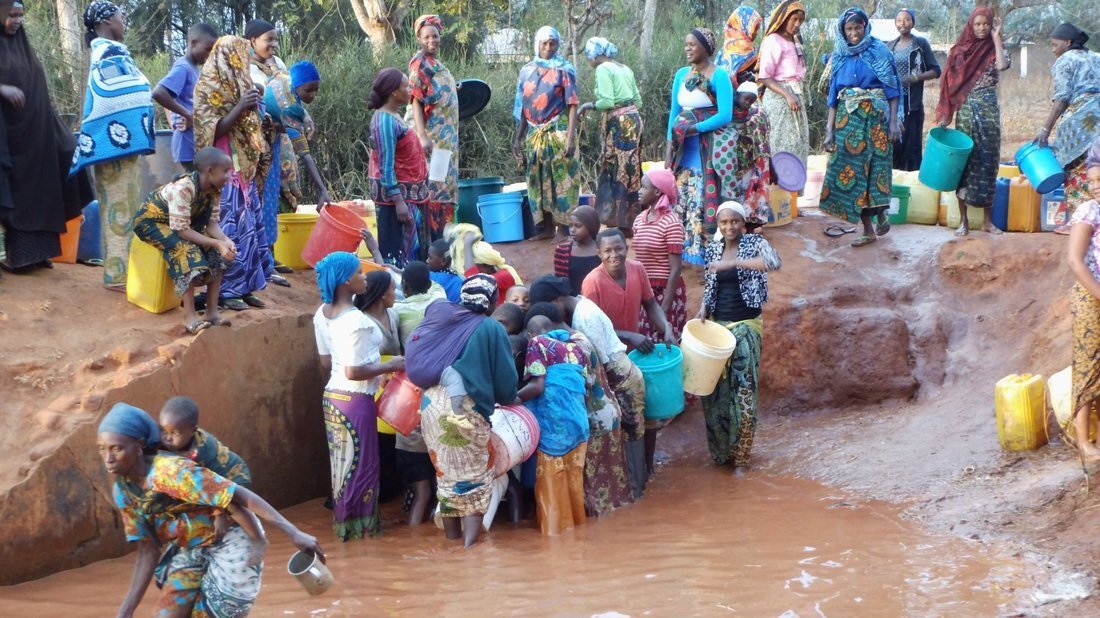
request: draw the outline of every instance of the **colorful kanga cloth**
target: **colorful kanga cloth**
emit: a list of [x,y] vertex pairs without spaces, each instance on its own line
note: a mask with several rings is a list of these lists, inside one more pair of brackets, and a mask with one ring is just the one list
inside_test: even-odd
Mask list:
[[702,397],[709,449],[713,460],[719,465],[731,462],[735,466],[745,466],[749,462],[757,421],[759,386],[759,370],[762,336],[762,320],[758,318],[739,322],[717,322],[730,330],[738,341],[713,394]]
[[196,432],[190,449],[180,454],[196,463],[237,484],[247,486],[252,481],[250,469],[241,457],[223,444],[213,435],[200,428]]
[[156,615],[177,615],[181,608],[191,607],[190,616],[194,618],[210,618],[248,615],[260,591],[263,563],[249,567],[248,562],[252,541],[241,528],[233,526],[221,540],[211,545],[180,550],[166,554],[157,572],[157,585],[165,592],[156,607]]
[[640,208],[638,200],[642,174],[642,164],[641,144],[643,129],[642,117],[634,104],[604,112],[601,124],[601,150],[596,195],[596,208],[600,215],[601,222],[610,227],[620,227],[629,229]]
[[436,56],[427,56],[422,50],[414,55],[409,64],[409,84],[412,97],[421,102],[425,119],[425,130],[434,148],[451,151],[451,157],[445,180],[441,181],[429,181],[430,201],[438,203],[453,203],[457,201],[457,189],[459,158],[459,144],[458,139],[459,115],[456,81],[449,70]]
[[963,171],[957,192],[960,199],[965,199],[968,205],[978,207],[991,207],[993,202],[1000,159],[1001,127],[1000,109],[997,88],[999,74],[995,58],[988,65],[956,112],[955,123],[956,129],[968,135],[975,143]]
[[473,400],[467,396],[462,398],[459,410],[455,411],[444,387],[436,385],[423,392],[424,401],[421,413],[421,428],[431,461],[436,470],[437,497],[440,505],[440,512],[443,517],[461,517],[485,513],[490,503],[494,473],[490,438],[491,428],[487,418],[475,410]]
[[525,378],[529,380],[540,377],[545,378],[543,395],[527,403],[529,408],[539,422],[541,432],[539,450],[555,457],[559,457],[572,450],[589,438],[589,424],[585,400],[588,360],[583,349],[575,343],[571,342],[567,331],[557,330],[532,338],[528,345],[525,363]]
[[892,189],[893,146],[889,136],[889,106],[881,89],[867,90],[856,88],[844,88],[840,94],[840,101],[836,111],[835,136],[836,150],[830,157],[820,201],[820,209],[828,214],[852,222],[859,222],[862,210],[870,210],[874,215],[889,206]]
[[381,518],[378,503],[380,484],[379,444],[377,430],[377,410],[373,393],[340,391],[327,389],[324,394],[323,407],[326,432],[328,438],[332,489],[334,534],[342,541],[361,538],[365,535],[374,536],[381,532]]

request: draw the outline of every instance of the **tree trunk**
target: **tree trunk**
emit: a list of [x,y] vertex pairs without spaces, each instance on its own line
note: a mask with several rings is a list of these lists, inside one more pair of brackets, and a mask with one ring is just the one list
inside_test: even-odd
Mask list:
[[385,0],[350,0],[352,8],[359,26],[369,39],[376,53],[382,53],[395,42],[394,24],[402,21],[409,9],[410,0],[403,0],[390,9]]
[[69,76],[75,85],[82,81],[79,77],[83,75],[84,66],[83,45],[83,34],[84,30],[81,26],[81,19],[76,0],[56,0],[56,7],[61,40],[60,42]]
[[656,4],[657,0],[645,0],[641,21],[640,51],[641,57],[643,83],[648,81],[648,69],[652,55],[652,49],[653,33],[655,22]]

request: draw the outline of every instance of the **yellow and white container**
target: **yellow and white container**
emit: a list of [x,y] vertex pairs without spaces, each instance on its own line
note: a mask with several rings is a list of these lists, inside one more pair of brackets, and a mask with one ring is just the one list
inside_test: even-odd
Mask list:
[[783,189],[776,185],[769,186],[769,203],[772,213],[772,217],[764,227],[780,227],[790,224],[793,218],[797,216],[797,192],[793,192]]
[[999,439],[1002,449],[1010,451],[1034,450],[1048,443],[1046,416],[1046,384],[1042,375],[1030,374],[1012,374],[997,382],[995,388],[995,405]]
[[[961,223],[961,218],[959,210],[959,201],[955,192],[942,192],[940,195],[941,215],[941,224],[953,230],[958,228]],[[971,230],[980,230],[983,225],[987,209],[974,207],[967,207],[968,227]]]
[[157,314],[169,311],[179,306],[180,298],[176,295],[173,282],[168,274],[167,265],[160,251],[134,235],[132,237],[128,262],[126,293],[129,302],[150,312]]

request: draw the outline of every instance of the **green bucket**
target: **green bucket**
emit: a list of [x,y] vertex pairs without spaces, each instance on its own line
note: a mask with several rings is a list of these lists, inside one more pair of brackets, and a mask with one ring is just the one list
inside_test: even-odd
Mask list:
[[468,223],[473,224],[481,228],[482,224],[481,218],[477,210],[478,200],[481,195],[501,193],[504,186],[503,177],[479,177],[475,178],[462,179],[458,180],[458,200],[456,206],[456,219],[458,223]]
[[973,140],[963,132],[942,127],[935,127],[929,133],[919,173],[920,182],[933,189],[943,192],[956,190],[960,181],[962,173],[974,146]]
[[902,185],[892,185],[892,195],[888,212],[888,219],[891,225],[903,224],[907,222],[908,210],[911,192],[910,187]]

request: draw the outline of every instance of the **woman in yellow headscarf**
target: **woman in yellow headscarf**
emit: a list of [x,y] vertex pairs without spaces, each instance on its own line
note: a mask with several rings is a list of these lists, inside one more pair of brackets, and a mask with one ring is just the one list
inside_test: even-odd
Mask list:
[[447,233],[451,244],[451,257],[453,270],[465,278],[481,273],[490,275],[496,279],[498,290],[498,305],[503,303],[509,289],[515,285],[521,285],[523,281],[517,271],[505,262],[504,257],[483,239],[482,230],[471,224],[457,224]]

